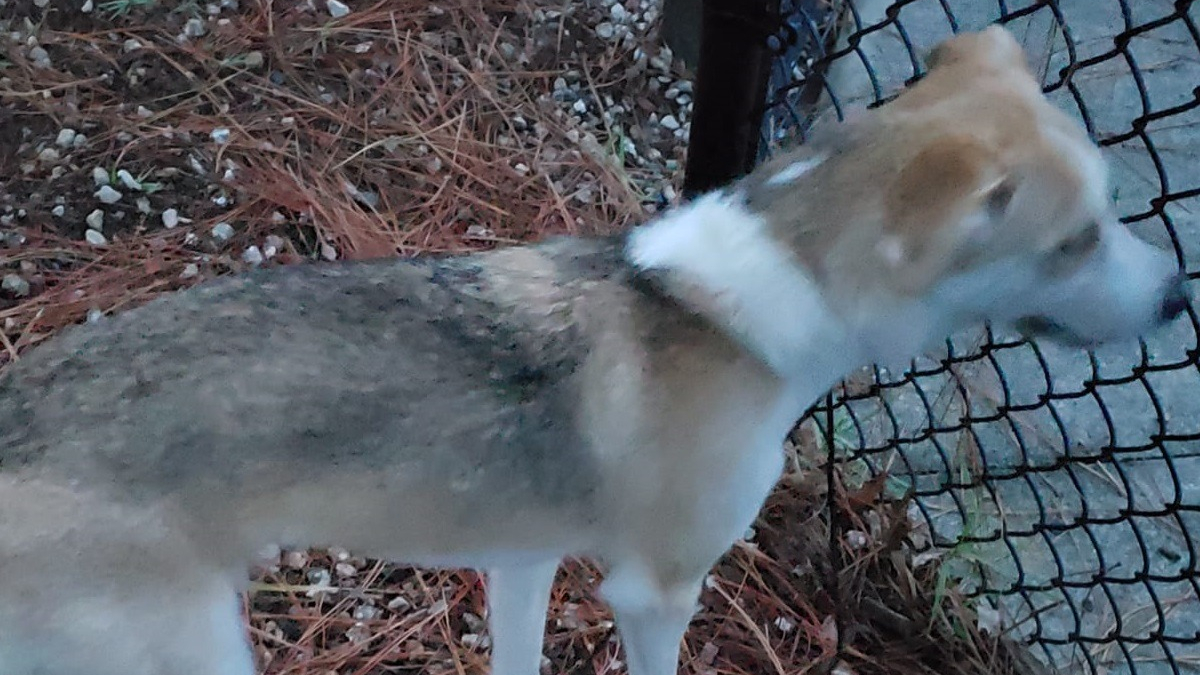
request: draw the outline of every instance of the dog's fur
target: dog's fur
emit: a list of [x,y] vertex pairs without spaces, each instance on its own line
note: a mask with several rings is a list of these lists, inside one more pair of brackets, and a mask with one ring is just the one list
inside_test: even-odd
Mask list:
[[592,555],[608,568],[603,593],[614,609],[632,675],[672,674],[703,576],[751,522],[782,470],[781,440],[810,403],[858,365],[908,358],[958,328],[989,320],[1084,344],[1136,337],[1185,311],[1184,287],[1171,257],[1133,237],[1111,214],[1101,155],[1079,127],[1044,100],[1010,34],[993,29],[952,39],[934,54],[930,75],[896,99],[724,189],[681,207],[619,239],[570,239],[461,257],[284,268],[216,281],[65,334],[12,365],[0,382],[0,675],[247,675],[254,670],[235,600],[248,564],[266,546],[342,545],[358,553],[414,564],[470,566],[488,570],[495,674],[537,674],[548,586],[563,555]]

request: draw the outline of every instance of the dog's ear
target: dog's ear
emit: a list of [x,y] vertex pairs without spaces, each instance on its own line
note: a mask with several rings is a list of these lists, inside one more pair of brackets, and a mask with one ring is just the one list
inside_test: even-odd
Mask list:
[[979,139],[966,135],[949,135],[934,140],[904,164],[886,188],[884,196],[884,224],[877,252],[892,272],[899,291],[919,294],[964,259],[965,255],[988,241],[1010,208],[1017,184],[1000,166],[995,152]]
[[933,70],[942,68],[958,63],[969,63],[1004,70],[1014,68],[1025,70],[1029,68],[1026,56],[1020,45],[1009,31],[997,25],[993,25],[982,31],[959,35],[943,42],[933,49],[926,60],[929,69]]

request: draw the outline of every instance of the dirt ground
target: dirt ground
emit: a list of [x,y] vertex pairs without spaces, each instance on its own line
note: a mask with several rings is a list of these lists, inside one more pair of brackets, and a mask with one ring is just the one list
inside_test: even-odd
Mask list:
[[[591,234],[625,229],[676,200],[691,110],[692,81],[657,41],[658,6],[650,0],[455,0],[301,1],[0,0],[0,368],[65,326],[108,314],[212,277],[257,266],[470,250],[536,239],[554,233]],[[984,614],[946,589],[930,600],[937,560],[917,569],[909,554],[919,537],[905,513],[879,504],[870,484],[840,495],[847,536],[830,538],[823,484],[793,476],[771,500],[751,542],[737,546],[711,577],[682,653],[684,673],[959,673],[1029,671],[1001,640],[985,636]],[[422,572],[324,549],[273,553],[259,567],[245,606],[257,657],[267,673],[486,673],[483,581],[472,572]],[[545,673],[615,673],[624,671],[611,618],[593,596],[599,573],[582,562],[564,566],[549,615]]]

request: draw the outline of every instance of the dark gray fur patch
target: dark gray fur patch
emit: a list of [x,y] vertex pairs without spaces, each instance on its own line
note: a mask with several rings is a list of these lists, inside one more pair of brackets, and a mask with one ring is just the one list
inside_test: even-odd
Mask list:
[[[368,469],[384,480],[438,487],[470,475],[487,485],[462,499],[489,495],[518,508],[522,499],[551,504],[586,503],[598,480],[590,449],[578,435],[574,417],[579,395],[574,375],[589,346],[569,321],[551,335],[525,322],[521,314],[488,295],[485,255],[409,261],[387,261],[281,268],[220,280],[158,300],[98,324],[79,326],[27,355],[0,378],[0,471],[13,472],[34,465],[77,478],[115,484],[132,500],[207,483],[223,491],[250,492],[283,476],[315,479],[330,471]],[[585,245],[547,244],[546,255],[593,282],[625,273],[618,243],[614,240]],[[563,277],[561,284],[578,284],[580,279]]]

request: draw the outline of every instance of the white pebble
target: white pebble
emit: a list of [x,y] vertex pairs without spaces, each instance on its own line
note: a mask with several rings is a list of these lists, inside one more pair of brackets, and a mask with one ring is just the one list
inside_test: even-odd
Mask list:
[[490,640],[485,636],[474,633],[465,633],[461,636],[460,640],[463,645],[468,648],[487,648],[490,644]]
[[350,628],[346,630],[345,635],[346,639],[351,643],[357,645],[365,643],[369,641],[373,638],[373,634],[370,629],[363,622],[357,622]]
[[242,255],[243,262],[253,266],[258,266],[263,262],[265,258],[261,250],[256,245],[251,245],[245,249]]
[[577,99],[574,103],[572,107],[576,112],[581,114],[586,113],[588,109],[586,102],[582,99]]
[[285,243],[283,239],[276,235],[269,235],[264,239],[263,254],[267,259],[274,258],[284,247]]
[[865,532],[858,530],[848,530],[845,535],[846,541],[850,548],[855,549],[860,549],[866,546],[869,542],[869,538]]
[[193,38],[200,37],[206,34],[206,28],[203,20],[198,18],[191,18],[186,23],[184,29],[184,34],[186,37]]
[[47,164],[51,164],[57,162],[61,157],[59,152],[54,147],[47,147],[40,151],[38,158],[39,161]]
[[601,22],[595,26],[595,31],[597,36],[603,39],[611,39],[615,33],[615,26],[609,22]]
[[351,616],[358,621],[369,621],[375,619],[379,616],[380,611],[377,607],[367,604],[357,606],[353,611]]
[[101,322],[105,318],[103,311],[98,308],[92,308],[88,310],[86,321],[93,324]]
[[103,185],[94,193],[95,197],[105,204],[115,204],[123,197],[122,193],[113,188],[109,185]]
[[123,51],[126,53],[130,53],[138,50],[142,48],[141,42],[135,38],[129,38],[124,41],[123,46]]
[[85,233],[85,240],[90,244],[94,246],[103,246],[107,244],[107,238],[100,232],[93,229],[88,229]]
[[51,214],[56,217],[60,218],[65,215],[65,205],[59,204],[51,209]]
[[629,14],[623,5],[616,1],[610,8],[610,14],[613,20],[619,22],[624,22],[629,18]]
[[227,222],[220,222],[213,226],[211,233],[214,238],[221,241],[226,241],[233,237],[235,233],[234,228]]
[[54,143],[61,148],[68,148],[73,146],[77,133],[74,129],[68,128],[62,128],[59,132]]
[[150,200],[145,197],[137,197],[135,204],[138,212],[144,215],[148,215],[152,212]]
[[342,18],[350,14],[351,10],[349,6],[338,0],[326,0],[326,4],[329,14],[334,18]]
[[29,50],[29,57],[35,67],[43,69],[49,69],[52,65],[48,52],[42,46],[35,46]]
[[319,567],[309,569],[305,574],[310,584],[319,588],[330,588],[331,576],[329,570]]
[[198,264],[193,263],[187,263],[179,276],[182,279],[186,279],[198,276],[199,272]]
[[142,190],[142,184],[127,170],[122,169],[118,170],[116,175],[119,182],[127,189],[138,191]]
[[94,8],[94,4],[93,0],[86,0],[81,6],[80,11],[85,14],[91,13]]
[[110,184],[110,176],[108,172],[101,167],[95,167],[92,171],[92,177],[93,181],[96,186],[105,186]]
[[340,577],[352,577],[356,575],[357,571],[353,564],[345,562],[335,564],[335,572]]
[[285,552],[282,558],[283,566],[293,569],[303,569],[308,563],[309,559],[306,551],[299,551],[293,550]]
[[230,136],[230,130],[226,128],[218,128],[210,131],[210,136],[215,143],[222,144],[227,142]]
[[670,115],[665,115],[660,121],[660,125],[665,128],[672,131],[680,129],[680,124],[674,116]]
[[1,289],[17,297],[23,297],[30,294],[30,283],[16,273],[5,275],[0,283],[0,289]]
[[162,212],[161,216],[162,224],[169,229],[176,227],[179,223],[179,217],[177,209],[173,208],[168,208]]
[[75,149],[82,148],[86,144],[88,139],[86,135],[81,133],[77,133],[74,138],[72,144]]
[[95,209],[86,216],[85,221],[88,227],[99,232],[103,231],[104,220],[105,214],[103,210],[99,209]]

